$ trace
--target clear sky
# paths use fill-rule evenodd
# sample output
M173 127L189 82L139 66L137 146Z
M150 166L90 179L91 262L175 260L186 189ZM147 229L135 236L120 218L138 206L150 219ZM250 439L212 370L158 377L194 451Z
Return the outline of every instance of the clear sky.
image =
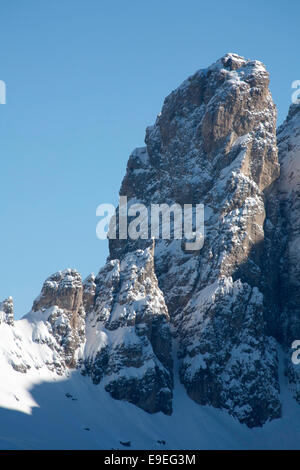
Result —
M104 263L108 252L107 242L98 240L95 231L97 221L95 213L98 204L106 202L116 203L128 156L134 148L143 145L145 127L152 124L160 110L165 96L196 70L209 65L227 52L235 52L246 57L263 61L271 74L271 89L278 108L279 123L284 119L291 101L291 82L300 78L299 47L300 2L296 0L250 1L150 0L0 0L0 79L5 81L7 88L7 105L0 105L1 178L0 183L0 300L11 295L14 299L17 318L29 311L33 300L39 293L44 279L61 268L74 267L85 277L91 272L97 272Z

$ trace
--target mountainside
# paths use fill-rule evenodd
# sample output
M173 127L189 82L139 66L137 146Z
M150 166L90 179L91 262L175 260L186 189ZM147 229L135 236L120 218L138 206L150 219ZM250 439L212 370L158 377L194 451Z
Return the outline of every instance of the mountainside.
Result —
M259 61L247 61L231 53L207 69L199 71L168 96L154 126L146 130L146 148L134 151L130 158L120 194L128 197L128 204L142 202L148 206L152 203L203 203L205 208L205 241L202 250L190 253L185 251L180 240L157 240L155 247L155 271L166 302L177 343L177 350L180 360L180 377L189 395L199 403L224 408L250 426L263 424L268 419L280 416L277 352L274 340L269 336L265 324L268 305L264 305L264 288L269 282L269 275L263 273L265 208L266 193L279 174L276 141L276 111L268 88L269 78L264 66ZM120 258L142 246L141 242L110 240L110 258Z
M184 239L152 239L150 230L146 239L109 239L109 258L97 276L91 275L83 282L79 273L72 269L60 271L47 279L30 312L17 322L13 317L13 300L9 298L0 304L0 372L5 378L5 385L0 384L0 406L29 413L35 403L29 392L43 383L57 382L57 389L67 392L68 382L74 392L77 383L82 397L97 397L127 416L153 423L152 435L158 435L160 426L172 436L172 422L186 445L196 446L196 440L186 441L180 430L181 405L191 412L186 422L192 427L194 413L198 424L202 419L225 435L227 427L233 430L233 440L202 440L204 448L245 448L247 439L250 447L273 446L266 436L271 429L277 446L288 416L291 423L289 438L282 446L296 446L292 433L297 431L297 418L300 414L300 367L291 362L291 343L300 337L300 106L293 105L286 120L278 130L278 146L276 138L276 109L269 90L269 76L262 62L247 60L235 54L227 54L207 69L199 70L167 97L154 125L146 129L145 147L136 149L130 155L119 195L127 197L128 207L134 208L134 204L205 204L204 245L196 250L187 249ZM263 430L255 430L257 438L251 441L249 428L262 426ZM144 445L151 447L146 430ZM175 438L170 446L181 448ZM105 398L105 392L121 403ZM93 447L93 442L88 439L85 447ZM139 427L129 420L128 426ZM108 445L117 445L111 438ZM121 426L116 416L115 426ZM72 394L68 401L76 400Z

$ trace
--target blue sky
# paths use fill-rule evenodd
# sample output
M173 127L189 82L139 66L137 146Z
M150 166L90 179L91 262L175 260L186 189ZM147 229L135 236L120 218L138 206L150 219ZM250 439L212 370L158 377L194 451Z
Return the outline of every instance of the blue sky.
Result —
M299 49L299 29L300 3L296 1L235 1L119 0L62 0L28 1L2 0L0 8L0 79L7 83L7 105L0 105L1 176L0 185L0 300L10 295L14 296L16 316L20 317L29 310L46 277L60 269L71 267L78 269L84 277L92 271L97 272L104 262L108 253L107 242L98 240L95 231L97 220L95 214L97 205L104 202L116 203L119 189L129 155L133 148L143 145L145 127L152 124L160 110L165 96L196 70L209 65L227 52L235 52L246 57L263 61L271 74L271 89L278 108L279 123L284 119L291 101L291 82L300 78Z

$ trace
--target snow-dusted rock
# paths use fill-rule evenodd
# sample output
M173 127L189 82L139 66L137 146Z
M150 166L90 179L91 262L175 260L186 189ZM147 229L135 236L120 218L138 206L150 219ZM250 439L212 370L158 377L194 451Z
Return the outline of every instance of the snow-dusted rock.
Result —
M278 183L282 214L282 221L284 232L284 248L282 262L282 277L283 287L282 291L283 313L283 330L285 343L289 345L296 339L300 339L300 227L300 105L292 105L286 120L278 130L278 143L279 155L281 166L281 175Z
M28 314L36 318L39 316L40 320L44 321L48 329L55 339L54 348L57 349L56 345L58 345L63 361L67 367L75 367L80 361L80 351L85 341L85 311L83 305L83 288L80 274L75 269L68 269L58 272L49 277L44 283L40 296L33 302L32 314ZM38 335L33 338L37 342L45 340Z
M289 379L294 391L295 396L300 404L300 374L299 365L294 365L291 360L293 351L290 347L295 340L300 340L300 105L293 104L290 108L287 118L278 130L278 142L279 158L281 166L281 174L278 183L278 194L280 202L281 214L281 218L282 247L280 265L280 302L281 306L280 327L283 343L287 352L286 363L286 367Z
M95 281L96 285L96 295L94 311L87 316L87 339L85 349L85 367L84 372L90 374L95 383L105 379L105 388L114 398L127 400L150 412L163 411L168 414L172 411L172 374L171 341L168 312L155 275L151 249L131 252L121 260L110 260L99 273Z
M203 203L205 207L205 241L202 251L186 252L181 240L157 240L155 247L155 271L166 302L178 348L180 376L190 396L198 402L224 408L250 426L261 425L267 420L280 416L280 408L276 350L265 324L269 310L263 295L268 283L264 273L265 255L264 251L266 212L265 202L267 192L279 174L276 141L276 111L268 88L269 77L262 62L246 60L234 54L228 54L208 68L197 72L168 96L154 126L146 130L146 147L134 151L130 157L120 193L128 198L128 203L141 202L148 206L152 203ZM110 240L110 259L122 259L138 247L142 249L152 243L150 239L145 241Z
M94 273L92 273L84 280L83 285L83 305L86 313L90 312L93 308L94 306L95 294L96 290L95 277Z
M300 339L300 257L299 253L300 117L299 107L293 105L286 121L279 129L278 140L281 169L280 180L275 130L276 112L268 87L269 78L263 63L244 59L234 54L227 54L211 66L194 74L167 97L154 125L146 129L146 147L135 149L130 156L120 194L128 197L128 205L139 202L149 206L154 203L205 204L205 236L203 249L187 251L183 240L155 240L145 240L109 240L110 255L107 262L96 277L92 274L82 283L80 275L71 269L58 272L45 281L41 294L35 301L31 312L13 326L12 304L10 300L0 304L0 331L5 363L26 378L34 370L47 370L54 374L67 374L69 368L78 368L96 384L101 383L113 398L128 401L151 413L161 411L169 415L172 411L174 374L178 372L188 395L197 403L223 409L250 427L259 426L281 415L278 370L277 343L281 343L287 353L285 360L290 383L297 388L295 395L300 402L300 372L291 364L289 348L293 340Z
M82 303L82 283L80 274L75 269L65 269L67 270L59 271L51 276L44 282L41 293L37 299L33 302L33 311L49 308L55 305L67 311L77 313Z

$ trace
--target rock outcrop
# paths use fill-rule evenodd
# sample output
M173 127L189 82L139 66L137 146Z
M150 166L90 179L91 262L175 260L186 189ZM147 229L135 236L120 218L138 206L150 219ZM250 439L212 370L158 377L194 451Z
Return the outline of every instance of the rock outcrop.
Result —
M281 216L281 232L282 236L281 243L282 247L279 267L281 283L280 296L281 303L280 330L282 334L282 342L287 353L286 370L296 398L300 402L300 375L299 366L293 364L291 360L292 352L291 346L294 341L300 339L300 105L293 104L290 108L287 118L278 130L278 146L281 169L281 174L278 182L277 189L278 198L280 202Z
M290 345L293 340L300 337L300 229L300 105L292 105L286 120L278 130L278 145L281 168L281 174L278 184L278 192L281 204L282 224L284 227L284 233L283 242L284 248L282 260L282 305L283 309L282 316L284 343Z

